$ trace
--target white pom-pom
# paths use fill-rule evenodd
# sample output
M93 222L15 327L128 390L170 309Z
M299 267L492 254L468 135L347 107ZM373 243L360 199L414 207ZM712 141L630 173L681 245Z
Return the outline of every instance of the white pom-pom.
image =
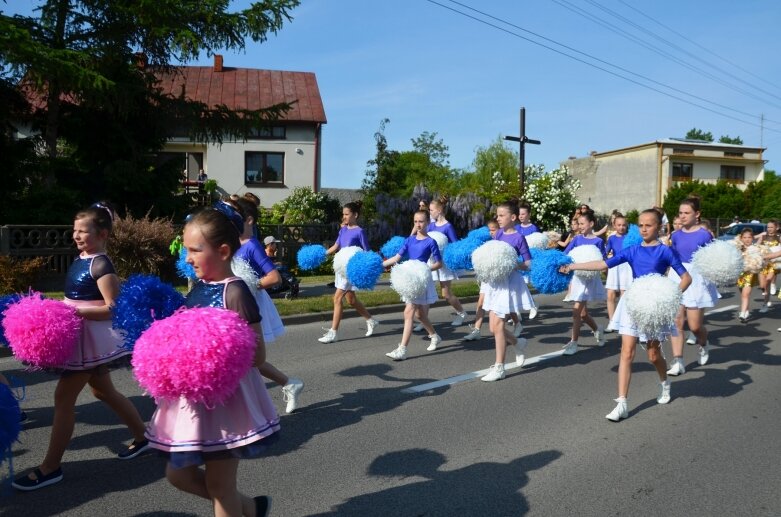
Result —
M707 245L698 249L692 256L692 267L707 280L719 286L733 286L744 269L742 253L731 242L720 240L715 240Z
M447 236L441 232L436 231L428 232L428 236L434 240L437 244L441 253L443 252L449 241Z
M427 287L431 277L430 269L425 263L418 260L409 260L396 265L391 269L390 278L391 287L401 296L403 300L414 300L421 297L426 293Z
M582 245L573 248L568 254L572 259L574 263L582 263L594 261L605 260L601 252L597 246L593 245ZM582 278L591 278L600 275L600 271L585 271L577 270L573 273Z
M781 251L781 245L776 245L778 246L769 246L767 249L767 253L776 253L780 251ZM777 265L781 263L781 257L776 257L778 258L772 259L769 261Z
M661 339L664 335L669 334L670 330L674 326L675 318L681 304L682 294L677 284L668 278L658 274L650 274L635 279L625 293L627 310L635 326L640 333L652 339L656 338Z
M548 244L549 248L556 248L558 244L562 237L561 233L553 231L548 231L544 233L548 236Z
M242 279L248 286L253 296L255 296L257 292L259 278L251 266L249 262L241 258L233 257L231 264L231 268L234 274Z
M535 232L525 236L526 241L529 248L546 249L549 244L549 238L547 234L539 232Z
M744 266L744 271L749 272L754 274L758 273L763 269L764 261L759 247L752 245L747 248L743 254Z
M350 246L348 247L342 248L334 255L333 266L334 272L339 275L346 278L347 275L346 270L348 263L355 253L364 249L358 246Z
M492 240L486 242L476 249L472 254L472 261L478 282L485 282L491 284L502 282L508 277L516 267L518 263L518 256L515 249L509 244L503 241Z

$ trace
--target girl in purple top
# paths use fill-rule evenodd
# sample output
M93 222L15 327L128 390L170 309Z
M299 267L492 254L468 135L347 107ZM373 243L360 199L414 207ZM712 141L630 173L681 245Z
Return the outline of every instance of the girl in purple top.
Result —
M518 206L518 222L515 226L516 231L525 237L533 233L537 233L541 231L535 224L531 222L531 206L524 202ZM517 314L513 313L511 316L515 325L514 332L514 337L519 337L522 331L523 327ZM537 308L532 296L532 305L529 311L528 319L535 319L537 312ZM524 281L528 286L529 276L523 276Z
M661 244L658 238L661 219L659 212L650 208L640 214L638 225L643 240L643 244L623 249L606 261L595 261L565 266L560 270L564 273L576 270L604 270L622 263L629 263L635 278L652 273L663 274L669 267L681 274L679 288L684 292L691 283L691 278L682 264L679 257L675 251ZM667 365L661 351L661 342L666 336L644 336L640 335L627 311L622 296L610 325L618 330L622 339L621 352L618 373L618 393L617 404L613 411L605 417L613 422L628 417L628 406L627 399L631 375L631 368L635 353L638 338L648 341L647 346L648 359L654 365L660 380L660 392L656 402L666 405L670 400L670 384L667 378ZM674 333L675 329L671 328L669 333Z
M456 316L451 323L452 326L459 326L463 324L466 314L459 299L453 294L450 288L452 280L457 279L457 274L444 266L442 268L433 271L432 275L435 280L439 280L442 292L442 296L456 310ZM449 244L458 240L453 225L447 221L444 215L444 210L446 201L442 199L435 199L430 202L429 206L430 222L427 228L427 232L436 231L443 233L448 237Z
M342 300L346 298L348 303L365 319L367 327L366 337L371 336L379 322L375 320L363 305L356 297L353 285L342 275L337 273L335 277L335 285L336 291L333 298L334 310L331 328L318 340L322 343L331 343L338 340L337 332L343 313ZM362 205L360 201L344 204L342 211L342 225L335 243L327 250L327 254L333 254L345 247L358 246L365 250L369 249L368 241L365 232L357 223Z
M584 321L592 330L598 346L604 346L603 330L588 313L587 302L591 300L596 301L602 301L606 299L606 293L600 276L584 279L576 275L571 280L569 292L564 301L575 301L572 313L573 324L571 334L571 339L568 344L564 346L564 355L574 355L577 351L581 325ZM592 211L587 211L578 216L578 226L580 233L565 248L564 253L567 253L577 246L586 245L596 245L605 258L605 250L604 243L601 238L594 235L593 230L596 220Z
M674 357L668 374L673 376L685 373L683 358L684 346L684 323L686 320L698 346L698 363L703 366L708 362L710 346L707 340L707 331L704 325L704 308L715 306L718 294L714 284L706 280L690 266L693 254L701 247L711 242L713 238L709 231L698 224L700 214L698 198L688 198L680 204L678 218L682 227L671 235L671 246L680 256L684 266L692 278L691 285L683 295L682 304L676 319L677 335L670 338ZM676 282L679 278L675 271L670 271L668 276Z
M429 335L430 341L427 351L435 351L441 339L434 329L428 317L429 305L437 300L437 295L432 278L429 276L426 292L422 297L411 300L405 299L404 324L401 343L392 351L385 355L396 361L406 359L407 348L413 329L413 319L417 317ZM442 260L437 243L427 235L427 227L429 220L428 211L420 210L413 215L413 228L414 234L407 238L404 244L397 254L383 262L384 267L388 267L398 263L406 252L410 260L418 260L425 263L429 263L431 271L436 271L442 267Z
M500 380L505 377L504 363L507 345L515 346L517 366L522 366L525 360L524 351L528 340L516 336L505 327L506 317L511 313L529 309L532 305L531 296L527 287L520 274L519 269L527 269L531 259L531 255L524 236L515 230L515 224L517 220L517 205L513 202L505 202L498 206L496 218L500 228L493 238L507 243L514 248L519 258L516 268L504 281L487 284L483 309L489 312L489 325L495 339L495 362L481 380L488 382Z
M615 312L618 295L623 295L624 291L629 287L633 278L631 268L628 263L624 263L609 269L605 286L607 290L607 303L608 319L611 320ZM614 256L623 249L623 241L626 236L628 227L626 219L622 214L618 213L613 220L613 226L617 232L608 238L606 246L606 253L607 257ZM612 332L612 329L608 328L604 332Z
M243 232L240 236L241 245L234 255L234 260L245 260L258 277L258 285L249 287L254 294L261 316L261 326L265 343L271 343L278 337L284 334L285 329L277 310L266 289L281 283L281 276L259 241L254 237L257 227L256 223L257 207L252 201L244 198L238 198L230 203L239 213L244 220ZM298 406L298 396L305 384L299 379L290 377L278 369L267 360L258 368L262 376L270 379L282 387L283 398L286 402L286 412L291 414Z

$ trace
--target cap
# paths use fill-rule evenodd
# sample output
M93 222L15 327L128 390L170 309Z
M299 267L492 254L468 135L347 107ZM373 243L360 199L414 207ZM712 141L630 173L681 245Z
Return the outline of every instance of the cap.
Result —
M273 236L268 236L264 238L264 245L267 246L273 243L277 243L282 242Z

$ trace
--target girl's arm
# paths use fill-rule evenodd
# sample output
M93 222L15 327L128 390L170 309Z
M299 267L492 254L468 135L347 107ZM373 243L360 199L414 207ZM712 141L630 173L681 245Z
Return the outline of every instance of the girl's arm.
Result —
M326 253L327 255L331 255L337 252L340 248L338 242L335 242L331 247L327 249Z
M572 239L574 234L570 233L569 233L564 241L558 241L557 244L561 247L566 248Z
M112 319L111 309L114 305L119 293L120 284L117 274L106 274L97 279L97 285L106 305L95 307L82 307L76 308L77 314L86 319L99 321Z
M263 289L267 289L279 285L282 281L281 276L278 270L274 269L261 278L258 282L258 286Z
M681 279L679 285L679 289L683 292L691 285L692 279L692 278L688 272L685 272L684 274L680 276Z
M436 261L438 262L434 262L430 267L430 270L433 271L437 270L442 268L443 265L441 261Z
M266 360L266 351L261 324L258 322L250 325L250 328L255 332L256 336L256 345L254 361L254 366L257 368L264 364Z
M580 263L573 263L562 266L559 270L560 272L565 274L571 271L581 270L590 271L604 271L608 269L607 263L603 260L598 260L596 261L592 261Z
M384 268L388 268L388 267L397 263L401 260L402 256L398 254L384 261L383 262L382 264Z
M517 269L522 270L528 270L530 266L531 263L532 262L528 260L523 262L518 262Z
M609 226L607 223L603 228L592 233L596 236L600 236L607 232Z

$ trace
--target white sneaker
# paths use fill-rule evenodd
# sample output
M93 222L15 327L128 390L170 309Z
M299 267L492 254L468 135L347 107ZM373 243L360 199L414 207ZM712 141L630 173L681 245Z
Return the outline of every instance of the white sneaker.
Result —
M574 355L577 351L578 347L578 343L574 341L570 341L568 344L563 347L563 355Z
M659 395L657 398L657 402L660 404L666 404L670 402L671 398L670 392L671 384L669 380L659 383L659 387L660 391Z
M739 312L739 320L743 323L747 322L747 321L749 317L749 311Z
M696 344L696 337L693 332L689 332L686 342L687 344L692 345Z
M537 315L538 311L537 307L532 307L529 312L528 317L530 320L535 318Z
M769 310L768 306L764 305L757 311L760 313L764 314L768 312Z
M418 323L418 324L414 326L413 331L416 332L420 332L424 330L424 327L422 323Z
M519 321L518 323L514 325L513 332L514 337L518 338L521 334L523 331L523 326Z
M492 366L487 374L481 378L482 381L489 382L497 381L505 378L504 364L498 363Z
M775 283L771 283L770 286L770 291L771 295L776 295L777 293L777 289Z
M525 361L525 356L524 352L526 347L527 347L528 343L527 339L523 338L518 338L515 345L516 363L517 367L522 367Z
M282 387L283 398L287 403L285 411L288 414L292 413L298 406L298 402L297 397L304 387L304 383L299 379L293 378L289 378L287 384Z
M337 331L333 329L329 329L322 337L318 339L319 342L324 343L332 343L338 341L338 338Z
M456 316L452 322L451 321L451 326L459 326L463 324L467 315L466 311L461 313L457 313Z
M685 373L685 367L682 358L673 358L671 367L667 371L667 375L674 376L681 375Z
M384 354L395 361L400 361L406 359L407 347L400 344L391 352Z
M475 341L481 338L481 329L472 327L470 333L466 336L464 338L465 341Z
M367 337L372 336L375 330L375 329L380 322L373 318L369 318L371 319L366 320L367 326L367 331L365 335Z
M617 403L616 407L608 414L606 416L607 419L612 421L617 422L624 418L628 418L628 411L627 402L625 398L614 399Z
M428 347L427 346L427 351L433 351L437 350L437 348L438 344L442 341L441 337L437 334L436 333L434 334L429 336L430 340L430 343Z
M597 326L597 328L593 333L598 347L600 347L604 346L605 342L604 335L604 328L601 326Z
M698 352L699 356L698 359L698 363L701 365L706 365L709 359L709 351L711 350L711 346L707 341L705 346L700 346Z

